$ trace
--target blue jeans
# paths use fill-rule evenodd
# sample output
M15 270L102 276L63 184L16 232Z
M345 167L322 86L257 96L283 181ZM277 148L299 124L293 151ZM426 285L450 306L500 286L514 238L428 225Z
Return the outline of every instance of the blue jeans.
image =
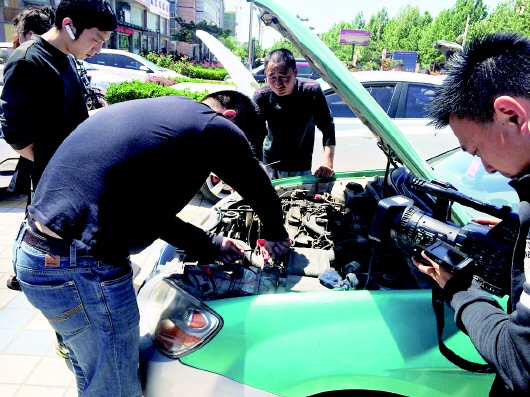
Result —
M46 252L37 249L22 240L26 230L21 230L16 243L14 260L17 277L21 285L22 290L31 304L42 312L68 348L76 378L79 396L141 397L142 393L138 370L139 356L139 313L132 281L132 271L130 267L114 266L96 260L92 257L78 255L75 248L71 247L69 256L63 256L56 262L45 261Z

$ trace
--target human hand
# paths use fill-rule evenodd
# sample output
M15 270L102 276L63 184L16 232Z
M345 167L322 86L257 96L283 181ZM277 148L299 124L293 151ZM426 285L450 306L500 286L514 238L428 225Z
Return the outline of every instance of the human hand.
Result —
M417 266L418 270L434 279L442 289L448 280L452 278L453 274L437 264L426 256L424 250L421 253L421 261L413 257L412 260L415 266Z
M287 238L279 241L265 241L264 244L265 249L266 249L275 263L280 262L281 259L287 252L292 243L291 238Z
M221 261L225 263L230 263L236 260L241 258L244 254L244 250L235 240L225 237L223 238L218 255L217 254L216 259Z
M328 166L323 165L319 167L314 173L315 176L325 178L329 178L333 176L334 175L334 171L333 168Z

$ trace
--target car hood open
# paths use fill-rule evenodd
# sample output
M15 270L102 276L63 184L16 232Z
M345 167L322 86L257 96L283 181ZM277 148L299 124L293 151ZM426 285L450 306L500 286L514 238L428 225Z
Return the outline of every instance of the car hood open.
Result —
M384 111L352 74L323 42L297 18L289 12L276 0L256 0L252 3L260 9L260 18L264 24L273 28L297 47L310 64L319 72L321 76L341 97L344 101L378 139L381 148L385 153L405 166L417 176L427 179L434 179L431 168L418 154ZM203 31L197 31L197 36L208 46L211 51L223 65L236 84L237 90L251 96L259 85L237 57L211 35Z
M410 170L415 176L428 180L436 179L432 169L426 161L420 157L418 153L379 105L362 85L326 45L321 40L318 36L287 10L276 0L254 0L253 4L259 9L261 21L267 26L272 27L299 49L304 57L319 73L322 78L340 95L343 100L376 137L380 147L386 154ZM197 35L202 39L223 65L237 85L237 89L251 96L257 84L255 80L239 60L218 41L207 33L198 31ZM452 212L457 218L464 219L467 218L456 205ZM216 40L227 51L222 51L218 45L214 45Z

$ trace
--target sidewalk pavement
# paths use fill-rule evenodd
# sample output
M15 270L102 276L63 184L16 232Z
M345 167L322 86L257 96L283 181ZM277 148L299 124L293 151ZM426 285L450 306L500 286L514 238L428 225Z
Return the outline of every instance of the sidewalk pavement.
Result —
M42 314L31 306L22 292L12 291L6 287L7 278L13 273L11 258L12 245L19 227L24 217L27 195L9 195L2 192L0 196L0 397L76 397L77 393L74 375L68 368L64 359L55 354L56 337L51 327ZM160 250L164 243L158 240L142 252L131 257L135 273L134 285L138 287L149 274L158 257ZM185 220L191 219L212 205L198 194L178 216Z

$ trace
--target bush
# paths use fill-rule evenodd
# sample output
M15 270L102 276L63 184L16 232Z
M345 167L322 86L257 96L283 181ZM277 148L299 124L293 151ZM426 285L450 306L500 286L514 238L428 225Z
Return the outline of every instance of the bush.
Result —
M190 78L195 78L209 80L214 80L223 81L226 75L228 74L225 69L221 68L214 69L210 68L204 68L200 66L187 62L175 62L171 67L171 69L181 74Z
M185 76L192 78L223 81L227 74L226 70L222 68L219 62L215 62L203 60L199 62L191 60L186 56L181 57L178 61L174 61L171 56L149 52L145 56L148 60L162 67L173 70Z
M174 95L175 96L184 96L196 100L200 100L209 93L206 89L204 92L192 92L188 89L184 90L176 90L170 87L164 86L153 82L127 81L109 87L106 93L106 99L109 104L117 103L136 99L140 99Z

